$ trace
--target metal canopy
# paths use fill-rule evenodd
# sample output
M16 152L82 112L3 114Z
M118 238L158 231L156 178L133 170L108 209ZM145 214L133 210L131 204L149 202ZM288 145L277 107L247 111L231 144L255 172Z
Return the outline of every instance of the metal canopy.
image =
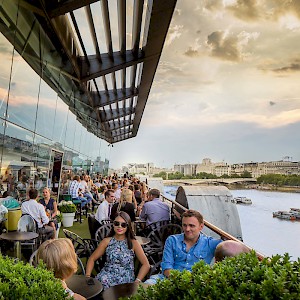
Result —
M175 6L176 0L79 0L11 0L2 2L0 9L0 30L13 45L20 54L31 66L59 95L68 105L79 121L90 132L110 143L115 143L136 136L146 104Z

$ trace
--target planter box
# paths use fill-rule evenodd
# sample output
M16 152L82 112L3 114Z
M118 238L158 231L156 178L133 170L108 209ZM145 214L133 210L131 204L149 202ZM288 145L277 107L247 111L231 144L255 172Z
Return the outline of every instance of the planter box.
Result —
M62 223L64 227L69 227L73 226L74 219L75 215L75 211L74 213L62 213Z

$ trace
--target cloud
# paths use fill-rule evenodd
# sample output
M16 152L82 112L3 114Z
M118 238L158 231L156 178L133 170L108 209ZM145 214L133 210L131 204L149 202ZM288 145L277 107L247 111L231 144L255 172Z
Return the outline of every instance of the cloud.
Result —
M184 56L185 55L189 57L196 57L200 56L200 52L196 49L191 48L193 47L189 47L187 51L184 52Z
M295 62L290 64L290 65L275 69L272 70L273 72L278 73L289 73L296 72L300 71L300 62L299 60Z
M167 46L171 45L174 41L175 40L179 38L182 35L183 25L176 25L174 26L170 26L166 40L165 45Z
M227 6L226 9L232 12L235 17L244 21L255 21L259 19L260 17L260 10L257 4L257 0L237 0L235 4Z
M214 12L222 9L223 8L223 4L221 0L206 0L204 3L204 8L210 11Z
M272 106L276 104L276 102L270 101L269 102L270 106Z
M211 48L211 55L215 57L219 58L223 60L233 61L237 62L241 60L241 54L238 45L238 40L237 38L232 36L228 36L225 32L219 31L215 31L208 36L207 41L208 46Z

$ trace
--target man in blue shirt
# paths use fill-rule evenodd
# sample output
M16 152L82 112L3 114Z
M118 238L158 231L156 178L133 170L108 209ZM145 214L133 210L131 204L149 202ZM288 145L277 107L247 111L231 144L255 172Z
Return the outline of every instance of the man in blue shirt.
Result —
M151 189L149 192L148 201L142 205L142 210L140 216L140 220L142 220L146 221L147 226L154 223L161 221L170 220L170 207L165 203L160 200L160 191L157 189Z
M182 221L183 233L169 236L165 244L161 266L163 274L153 275L145 282L151 284L155 284L158 279L162 279L169 276L172 269L183 271L185 269L191 271L193 265L200 260L204 260L208 265L212 260L217 246L222 240L206 236L200 232L202 231L204 225L203 216L198 211L192 210L187 210L182 215Z

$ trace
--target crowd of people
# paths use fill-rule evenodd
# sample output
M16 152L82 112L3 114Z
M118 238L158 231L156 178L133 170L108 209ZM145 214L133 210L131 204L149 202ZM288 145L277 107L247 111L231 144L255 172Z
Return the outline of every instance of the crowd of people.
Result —
M169 221L171 216L170 207L160 199L160 191L156 189L148 189L147 184L135 178L118 178L117 176L96 178L92 179L87 175L75 176L69 182L67 189L72 198L81 201L82 206L89 206L92 210L92 204L99 205L94 216L100 224L110 219L113 225L110 233L101 241L96 249L89 258L86 265L86 276L90 277L93 273L95 262L104 257L104 265L98 274L93 274L100 281L105 289L115 285L132 282L140 283L147 278L146 284L155 284L160 279L169 278L171 270L192 270L192 266L201 259L208 264L221 261L226 257L231 257L250 250L243 244L235 241L224 241L207 236L202 233L204 223L203 216L196 210L187 210L182 215L182 233L170 236L165 240L161 265L161 273L146 277L151 267L142 247L135 237L133 222L137 219L144 221L146 226L150 226L161 221ZM63 286L68 294L76 299L84 299L83 297L74 293L67 287L65 280L75 272L77 267L76 256L72 243L67 239L55 239L55 234L57 223L55 219L58 213L57 201L51 197L51 192L47 187L42 190L43 197L39 199L37 189L31 188L28 192L28 199L22 203L21 209L23 213L31 215L35 220L41 233L48 235L48 240L39 247L38 258L43 260L47 267L54 271L55 276L61 280ZM135 257L139 262L139 269L135 271Z

